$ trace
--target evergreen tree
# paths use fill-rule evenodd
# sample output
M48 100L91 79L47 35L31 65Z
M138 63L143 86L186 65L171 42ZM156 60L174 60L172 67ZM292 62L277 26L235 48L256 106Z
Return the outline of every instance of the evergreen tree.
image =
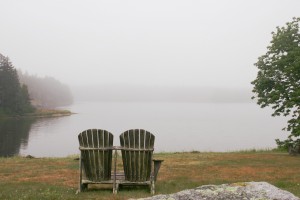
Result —
M17 72L8 58L1 56L0 61L0 113L9 114L22 114L26 112L32 112L33 108L30 103L27 88L26 86L21 87L20 84Z

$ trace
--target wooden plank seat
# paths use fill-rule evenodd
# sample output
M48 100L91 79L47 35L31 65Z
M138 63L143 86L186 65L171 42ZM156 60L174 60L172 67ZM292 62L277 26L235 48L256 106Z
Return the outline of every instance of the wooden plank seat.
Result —
M80 170L79 191L81 192L87 188L89 184L114 184L114 179L111 179L112 160L113 142L113 135L109 132L105 130L97 129L89 129L82 132L78 135L79 142L80 148L79 146L80 152L80 162L79 160Z

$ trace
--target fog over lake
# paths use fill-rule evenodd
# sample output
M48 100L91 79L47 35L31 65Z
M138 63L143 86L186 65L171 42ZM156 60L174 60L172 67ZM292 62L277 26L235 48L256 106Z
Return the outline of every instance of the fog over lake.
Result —
M155 152L168 151L226 151L250 149L254 148L259 149L272 148L276 147L275 138L283 138L287 135L281 129L285 124L285 119L279 118L274 118L270 116L270 110L261 110L258 106L253 103L204 103L162 102L93 102L85 101L77 102L72 106L68 108L77 113L71 116L63 117L38 119L32 122L27 133L23 133L22 139L8 140L11 136L4 137L2 141L10 142L19 144L6 144L10 146L16 146L14 154L41 156L64 156L78 153L78 145L77 136L81 131L91 128L99 128L108 130L114 134L114 145L119 145L119 136L123 131L134 128L142 128L150 131L156 135ZM6 152L1 151L2 155Z
M70 110L76 114L69 116L63 117L28 119L24 118L0 121L0 155L4 156L19 155L31 155L41 157L54 157L78 154L78 142L77 135L84 130L94 128L107 130L114 134L114 145L119 145L119 135L129 129L145 129L153 133L156 137L155 148L156 152L166 151L170 152L193 151L232 151L252 149L276 148L275 138L283 139L288 134L280 130L286 126L286 117L271 117L272 110L268 108L262 109L251 99L251 90L189 87L153 87L131 86L104 86L92 87L73 87L73 95L76 100L73 105L59 108Z
M74 99L74 104L63 108L78 113L67 117L35 119L14 119L0 120L0 155L4 155L63 156L78 153L77 135L85 129L94 128L106 129L115 135L114 144L119 145L118 135L127 129L136 128L147 129L156 135L155 151L224 151L254 148L275 148L275 138L286 138L288 134L280 130L286 126L287 119L281 117L271 118L271 108L262 109L251 100L252 82L258 73L254 63L266 52L272 38L271 32L291 21L293 17L299 17L300 0L243 0L206 0L202 1L190 0L161 0L157 1L123 0L100 1L96 0L83 1L79 0L28 0L24 1L12 0L2 0L0 16L0 54L9 57L14 67L25 75L29 75L39 80L48 80L48 75L71 89ZM48 89L38 87L42 93L37 92L35 96L51 101L53 96ZM30 87L42 86L35 81ZM43 104L36 104L51 107L49 103ZM66 102L73 102L68 98Z

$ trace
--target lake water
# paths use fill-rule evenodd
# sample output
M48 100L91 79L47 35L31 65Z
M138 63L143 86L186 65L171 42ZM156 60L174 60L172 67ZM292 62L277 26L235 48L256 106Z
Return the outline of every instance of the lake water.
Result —
M257 148L255 149L276 148L275 138L283 139L289 134L280 130L286 125L287 118L271 117L272 110L268 109L262 109L254 103L174 103L132 102L128 103L120 102L78 102L73 105L66 108L78 114L64 117L33 119L13 119L0 121L0 156L23 155L32 155L38 157L60 157L79 153L77 136L82 130L93 128L105 129L114 134L114 145L119 145L119 135L126 130L136 128L146 129L156 135L155 148L155 152L170 151L230 151Z

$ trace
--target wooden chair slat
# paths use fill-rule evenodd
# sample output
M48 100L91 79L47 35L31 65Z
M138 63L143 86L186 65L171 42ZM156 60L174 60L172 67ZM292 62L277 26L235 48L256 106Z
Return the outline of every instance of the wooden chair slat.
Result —
M144 160L146 156L145 155L146 152L145 151L141 151L140 156L141 156L140 159L140 176L141 180L144 180L142 181L147 180L143 177L145 177L145 174L143 169L145 168L145 164ZM140 130L140 148L141 150L145 149L145 130Z
M135 152L131 151L129 151L130 155L131 169L131 173L130 173L132 181L133 180L135 180L135 175L134 177L135 171ZM130 148L134 148L134 130L130 130L129 133Z
M140 151L136 151L134 152L135 156L135 170L134 170L135 172L134 177L135 175L135 180L139 180L140 178L139 171L140 173ZM140 149L139 140L140 134L138 129L137 128L134 132L134 148L136 149Z
M104 176L108 177L107 176L109 175L108 168L109 157L109 153L108 151L104 151L104 163L105 163L103 172ZM104 141L104 143L103 141L104 146L108 146L109 144L109 136L108 134L104 134L104 138L103 136Z
M127 168L126 161L125 156L126 158L125 153L125 151L121 151L122 158L123 164L124 168L123 166L124 174L126 174L127 174L127 172L125 173L125 169L126 171L128 167ZM120 137L120 144L123 148L125 146L124 139L124 135L123 133Z
M107 164L108 162L107 168L110 169L112 169L112 155L111 157L108 153L108 160ZM110 133L108 136L108 144L113 144L113 137L111 137ZM107 176L111 175L112 174L108 172ZM110 170L106 170L108 171Z
M84 170L88 173L85 173L85 175L87 178L91 177L91 172L90 174L91 170L90 168L89 159L90 155L88 151L83 151L83 166ZM82 140L84 148L85 147L89 147L88 142L87 131L84 131L82 135Z
M148 180L150 176L149 169L151 166L151 160L149 163L149 160L150 152L145 152L144 167L145 165L144 172L144 177L147 181ZM146 149L150 148L150 143L151 133L147 131L146 130L145 144L145 148L148 148Z
M98 178L97 173L99 169L99 165L98 167L97 162L98 164L97 159L97 154L98 156L97 150L93 150L91 151L92 155L91 166L93 170L92 169L93 174L93 178L94 176L97 180ZM91 130L91 144L90 146L94 148L96 147L97 137L97 130L93 130L95 129Z

